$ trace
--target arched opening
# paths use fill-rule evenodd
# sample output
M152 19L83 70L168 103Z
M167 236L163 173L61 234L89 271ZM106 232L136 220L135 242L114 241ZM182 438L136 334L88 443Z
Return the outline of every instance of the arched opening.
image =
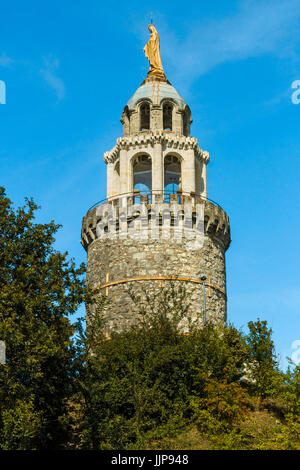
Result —
M167 155L164 160L164 192L169 193L176 194L177 190L181 188L181 164L180 160L177 156L173 155Z
M145 102L146 103L142 103L140 107L140 131L147 130L151 129L150 128L150 107L149 103Z
M172 104L167 102L168 103L164 103L163 108L163 129L172 131L172 120L173 106Z
M139 155L134 157L132 162L133 168L133 190L145 191L147 192L152 190L152 163L150 155Z

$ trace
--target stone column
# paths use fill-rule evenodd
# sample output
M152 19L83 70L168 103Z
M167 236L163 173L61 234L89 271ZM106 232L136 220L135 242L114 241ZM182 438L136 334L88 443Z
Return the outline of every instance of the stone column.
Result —
M164 171L163 165L162 150L162 146L160 142L155 142L153 147L152 160L152 190L155 194L162 193L163 191L163 169Z
M114 195L114 165L112 162L108 162L107 165L107 198L109 198Z
M202 173L203 187L203 191L202 196L206 198L207 196L207 165L203 160L202 169Z
M139 132L140 130L140 119L138 111L134 110L130 112L130 135L132 135Z
M194 149L188 149L185 153L183 162L182 163L182 191L190 193L191 192L195 192L195 158Z
M126 193L129 192L128 185L128 167L127 150L125 149L121 149L120 152L120 194Z
M172 115L172 131L181 134L183 133L183 126L182 111L177 109L174 105Z
M150 129L153 130L161 130L163 127L163 116L162 107L159 105L153 105L150 110Z

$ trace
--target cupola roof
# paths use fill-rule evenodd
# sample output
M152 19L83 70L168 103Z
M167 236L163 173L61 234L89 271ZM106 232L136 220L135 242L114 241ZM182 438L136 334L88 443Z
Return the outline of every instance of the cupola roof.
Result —
M145 99L151 100L152 104L157 105L161 104L162 100L169 99L176 102L180 109L182 109L186 106L186 102L184 100L179 94L175 88L169 83L161 81L154 80L145 82L139 87L127 103L128 108L131 109L135 107L137 103Z

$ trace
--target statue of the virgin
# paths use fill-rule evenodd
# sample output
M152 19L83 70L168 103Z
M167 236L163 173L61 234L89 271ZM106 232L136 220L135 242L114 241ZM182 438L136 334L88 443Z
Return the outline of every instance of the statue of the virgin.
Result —
M155 75L164 76L163 65L162 67L160 48L160 40L159 35L154 25L150 24L148 28L151 34L149 40L143 49L146 56L150 63L150 67L148 75Z

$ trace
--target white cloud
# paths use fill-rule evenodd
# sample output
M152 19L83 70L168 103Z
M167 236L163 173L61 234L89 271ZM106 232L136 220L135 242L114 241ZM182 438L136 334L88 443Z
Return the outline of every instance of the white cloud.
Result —
M300 0L251 0L241 2L238 11L233 15L217 20L208 20L204 18L193 22L184 40L180 41L172 35L162 20L161 36L162 40L162 51L166 61L173 70L174 81L189 85L200 76L208 72L215 67L223 63L255 57L268 53L275 54L281 57L297 58L296 46L300 39L299 27L300 23Z
M292 361L297 365L299 365L300 363L300 340L294 340L291 345L291 350L292 348L293 352L291 356Z
M2 55L0 57L0 66L4 67L8 67L15 61L9 57L4 53L2 53Z
M55 91L58 102L63 99L65 95L65 85L62 79L58 77L57 73L56 73L59 66L59 62L57 58L51 58L47 58L49 59L44 58L45 68L41 69L41 73L45 80L48 85Z

